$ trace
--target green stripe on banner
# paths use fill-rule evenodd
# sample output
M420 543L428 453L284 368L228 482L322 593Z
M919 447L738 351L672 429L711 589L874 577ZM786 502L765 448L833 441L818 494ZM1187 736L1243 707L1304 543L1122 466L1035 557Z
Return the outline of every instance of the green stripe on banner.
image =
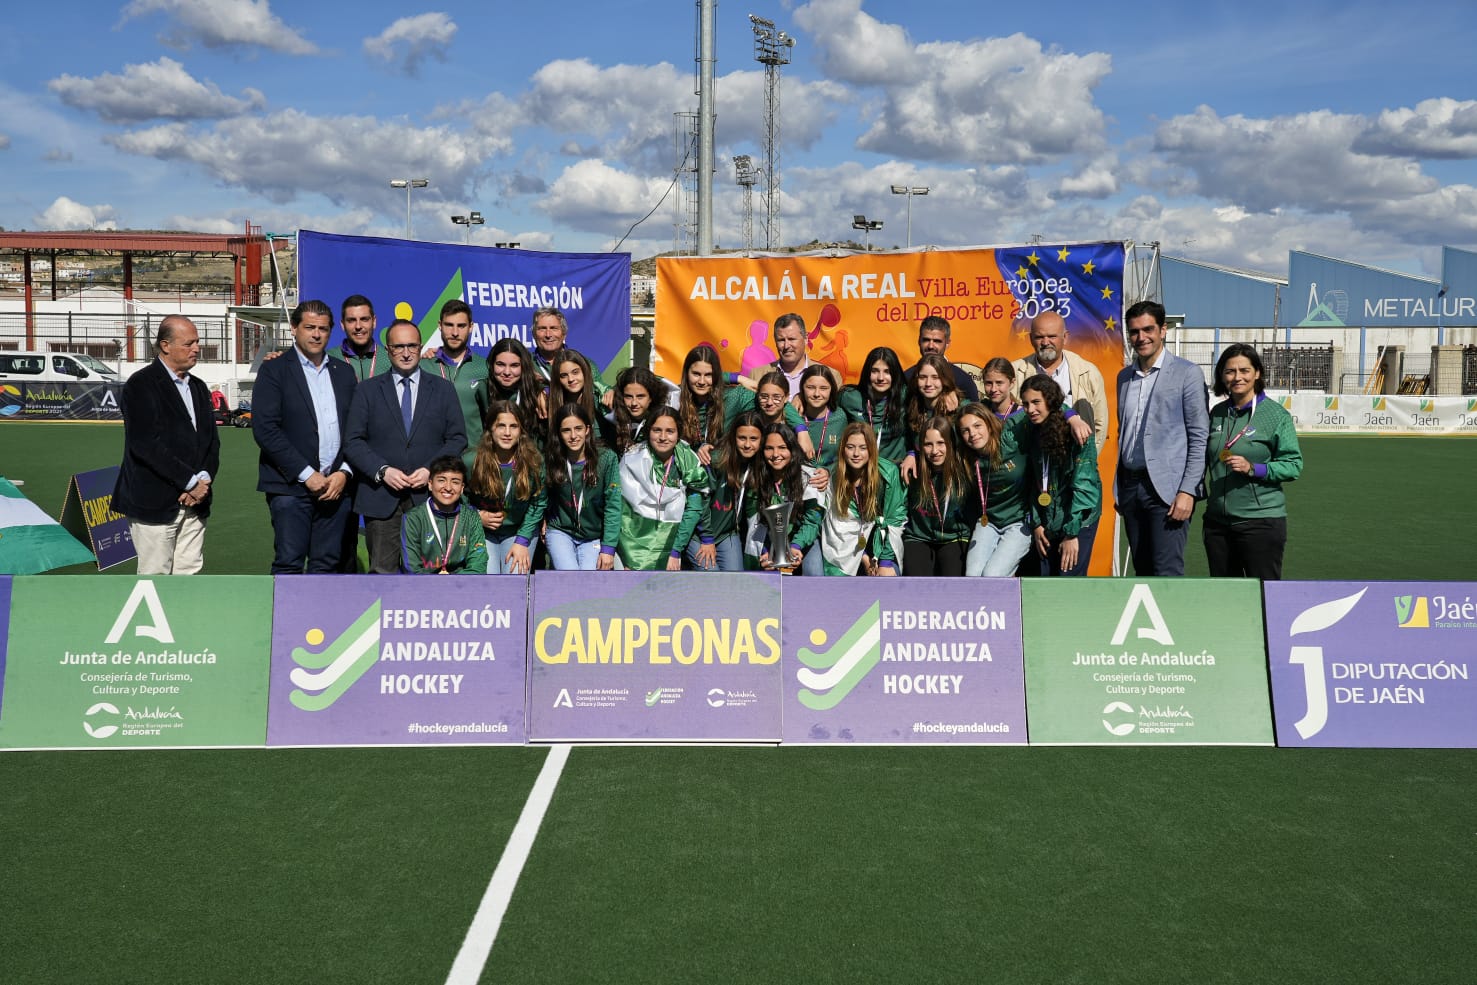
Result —
M94 561L92 552L25 496L8 480L0 477L0 574L32 574L70 565Z

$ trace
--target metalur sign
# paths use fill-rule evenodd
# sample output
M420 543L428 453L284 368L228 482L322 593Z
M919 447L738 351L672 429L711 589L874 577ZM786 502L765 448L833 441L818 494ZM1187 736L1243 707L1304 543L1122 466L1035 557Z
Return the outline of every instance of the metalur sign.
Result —
M1022 583L1030 742L1052 744L1272 744L1259 583L1251 579L1028 579Z
M271 619L271 581L265 577L138 578L78 576L17 578L13 582L13 611L25 617L12 620L4 704L0 712L0 747L261 746L266 738L266 677Z
M1477 747L1477 685L1472 678L1477 659L1477 583L1268 582L1264 588L1277 739L1284 746L1383 747Z
M784 740L788 743L1026 743L1026 716L1020 616L1020 583L1014 579L892 578L853 579L842 594L830 580L790 579L784 585Z
M660 573L540 572L533 577L530 660L529 729L531 740L717 740L778 742L781 736L780 619L780 575L763 573L685 576Z
M280 577L276 582L268 736L268 745L379 744L486 744L523 742L527 581L516 577L366 576L348 579L327 575Z

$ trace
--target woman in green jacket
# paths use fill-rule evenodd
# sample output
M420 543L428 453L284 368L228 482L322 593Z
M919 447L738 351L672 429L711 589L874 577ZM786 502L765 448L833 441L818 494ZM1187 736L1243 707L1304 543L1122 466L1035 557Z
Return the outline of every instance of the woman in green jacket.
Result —
M1228 398L1210 411L1210 431L1207 446L1207 507L1202 532L1211 576L1252 577L1267 580L1280 580L1287 533L1287 510L1282 484L1296 479L1302 471L1303 460L1292 417L1277 401L1265 397L1262 360L1251 345L1236 342L1222 352L1215 369L1214 394Z
M680 422L677 410L664 405L646 415L646 439L633 447L621 458L620 475L623 504L618 554L626 569L680 571L682 550L688 544L702 514L708 491L708 477L695 452L679 439Z
M828 487L822 516L820 537L825 575L899 575L903 546L902 534L907 522L907 492L895 465L880 456L871 426L861 422L849 422L842 431L838 458Z
M876 436L880 456L898 466L907 457L909 446L905 409L908 397L904 374L896 353L888 347L876 347L869 351L864 362L858 383L843 390L839 402L848 419L870 424Z
M596 440L593 416L587 408L573 402L559 407L551 417L551 435L545 460L548 483L545 542L555 570L614 570L622 508L617 456Z
M1020 387L1021 402L1030 425L1028 455L1030 501L1028 507L1034 545L1039 562L1039 575L1083 576L1087 571L1101 510L1101 484L1097 468L1095 441L1090 437L1079 447L1063 414L1064 395L1059 385L1047 376L1039 374L1028 378Z
M934 416L923 424L917 459L917 474L908 485L909 516L904 534L904 574L908 576L955 576L963 574L965 552L971 537L970 493L963 461L957 449L954 424L947 416Z

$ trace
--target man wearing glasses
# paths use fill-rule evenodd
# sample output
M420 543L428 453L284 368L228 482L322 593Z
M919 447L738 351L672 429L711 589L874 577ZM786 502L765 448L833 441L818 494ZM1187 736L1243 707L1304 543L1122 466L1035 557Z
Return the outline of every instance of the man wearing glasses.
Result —
M385 334L392 365L391 372L370 378L357 386L349 409L346 445L348 459L359 478L353 508L364 516L371 574L398 574L401 563L401 522L405 512L425 502L430 479L429 462L444 455L461 456L466 447L466 427L452 383L420 370L421 339L418 327L408 320L396 320Z
M120 403L124 424L124 456L112 499L113 509L127 517L140 575L195 574L203 568L204 531L210 510L212 486L219 468L219 444L208 386L190 372L199 360L200 340L195 323L181 315L169 315L160 322L156 343L157 360L130 376L122 389Z

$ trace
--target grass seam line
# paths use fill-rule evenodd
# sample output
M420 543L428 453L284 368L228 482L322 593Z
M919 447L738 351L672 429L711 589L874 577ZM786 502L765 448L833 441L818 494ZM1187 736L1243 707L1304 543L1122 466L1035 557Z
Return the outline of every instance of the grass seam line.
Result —
M447 985L476 985L481 976L520 875L552 798L571 748L567 743L552 746L506 845L446 980Z

